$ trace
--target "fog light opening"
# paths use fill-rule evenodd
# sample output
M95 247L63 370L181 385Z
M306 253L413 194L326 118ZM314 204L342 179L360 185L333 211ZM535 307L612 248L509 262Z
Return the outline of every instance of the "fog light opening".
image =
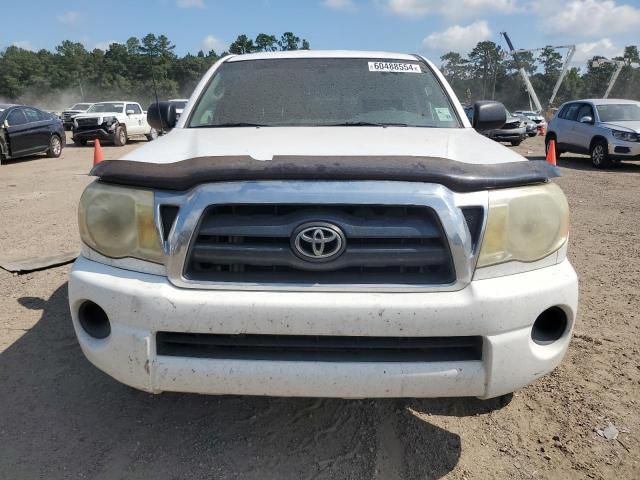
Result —
M551 307L540 314L533 325L531 333L532 340L539 345L548 345L560 339L564 334L567 328L568 323L566 313L559 307Z
M80 306L78 314L79 323L87 334L96 339L105 339L111 334L111 326L107 314L100 306L93 302L89 301L85 301Z

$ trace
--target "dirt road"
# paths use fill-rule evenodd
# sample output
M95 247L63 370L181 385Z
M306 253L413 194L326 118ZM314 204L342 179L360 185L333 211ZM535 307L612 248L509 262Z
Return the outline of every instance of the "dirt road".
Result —
M510 402L463 399L410 400L347 400L220 397L174 394L151 395L125 387L86 362L74 337L66 301L68 266L20 276L0 272L0 478L175 479L351 479L640 478L640 163L628 164L610 171L592 171L587 158L577 156L560 159L563 176L558 181L568 195L572 211L570 257L580 277L580 308L575 337L567 357L559 370L515 394ZM76 205L90 169L92 149L69 146L61 159L29 159L0 167L0 258L16 258L59 253L77 248ZM542 139L534 138L517 149L532 158L542 154ZM611 423L620 431L616 440L608 440L597 433ZM138 143L121 148L105 147L106 158L116 158Z

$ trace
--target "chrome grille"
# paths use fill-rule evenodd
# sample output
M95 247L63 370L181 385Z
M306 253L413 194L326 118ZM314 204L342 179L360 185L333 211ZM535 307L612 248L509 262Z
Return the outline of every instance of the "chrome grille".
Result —
M328 205L320 206L300 204L243 204L214 206L207 208L201 218L185 261L184 276L188 281L215 282L326 285L353 284L442 285L455 282L455 271L449 245L438 217L434 210L425 206L361 205ZM330 261L318 263L306 260L293 253L292 237L299 226L312 222L330 223L340 228L346 237L346 248L338 257Z

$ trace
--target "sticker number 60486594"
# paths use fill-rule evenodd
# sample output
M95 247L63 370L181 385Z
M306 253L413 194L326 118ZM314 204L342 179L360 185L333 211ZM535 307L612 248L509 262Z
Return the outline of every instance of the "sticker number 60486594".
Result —
M400 72L417 73L421 73L421 69L418 64L406 63L384 62L368 62L369 71L376 72Z

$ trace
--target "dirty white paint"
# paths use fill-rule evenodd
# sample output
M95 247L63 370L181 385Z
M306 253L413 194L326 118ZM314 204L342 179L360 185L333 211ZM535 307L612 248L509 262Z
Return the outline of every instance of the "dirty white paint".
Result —
M530 326L542 311L553 305L563 305L572 326L577 306L577 286L575 273L567 260L557 265L511 276L474 281L462 291L430 293L283 292L201 291L175 288L163 277L118 269L80 257L74 266L69 280L69 292L72 315L81 346L90 361L122 382L149 391L173 390L204 393L338 397L457 396L490 397L510 392L525 385L557 366L568 348L570 331L550 348L534 344L530 338ZM157 330L231 334L245 333L262 334L320 335L417 336L480 335L484 337L483 361L465 362L347 364L329 365L323 363L193 359L156 357L152 337ZM92 300L104 308L112 321L112 335L106 340L95 340L88 337L77 324L77 309L83 299Z

